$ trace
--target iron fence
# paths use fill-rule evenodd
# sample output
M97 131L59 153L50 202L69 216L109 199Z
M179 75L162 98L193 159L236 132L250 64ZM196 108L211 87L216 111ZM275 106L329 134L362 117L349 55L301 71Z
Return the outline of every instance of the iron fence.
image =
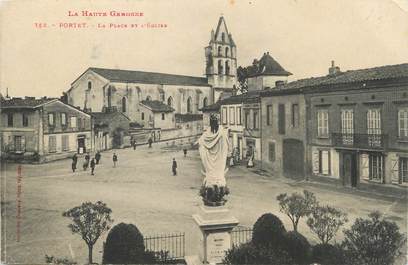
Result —
M232 245L236 247L237 246L250 242L252 238L252 233L253 229L248 227L245 227L239 226L237 227L231 231L231 235Z
M185 233L173 233L171 234L166 234L151 236L144 237L144 242L146 250L153 252L156 257L157 258L163 261L183 259L185 255Z

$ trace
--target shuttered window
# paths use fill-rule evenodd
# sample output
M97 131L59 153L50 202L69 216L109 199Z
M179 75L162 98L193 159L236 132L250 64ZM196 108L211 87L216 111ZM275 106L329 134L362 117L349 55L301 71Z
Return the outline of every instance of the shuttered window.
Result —
M28 127L29 123L29 119L28 114L23 113L22 115L22 119L23 127Z
M325 175L330 175L330 152L327 150L319 150L319 173Z
M372 154L370 154L369 157L369 179L372 180L376 181L381 182L383 181L384 167L384 160L382 155Z
M237 125L241 125L242 123L242 121L241 114L242 116L241 111L242 111L241 107L237 107L236 109L237 115Z
M404 183L408 183L408 158L404 157L400 157L399 160L399 174L400 182Z
M269 143L269 149L268 147L269 155L269 161L271 162L275 161L275 143Z
M13 127L14 123L13 125L14 122L13 121L13 113L8 113L7 116L7 121L8 127Z
M272 125L272 116L273 112L272 114L273 108L272 110L272 105L268 105L267 108L267 125L270 125L268 126Z
M69 151L69 136L67 135L62 135L62 150L65 151Z
M224 107L222 109L222 124L226 125L227 123L228 125L228 119L227 121L228 116L227 118L228 112L227 114L227 109L228 108Z
M278 109L278 130L279 134L285 134L285 128L286 124L285 117L286 119L285 109L285 105L283 104L279 104Z
M49 136L49 151L50 153L55 152L56 152L56 136Z
M408 108L403 108L405 109L400 109L398 112L398 117L399 137L402 138L408 138Z
M55 124L55 118L54 113L48 113L48 122L49 126L54 126Z
M76 128L77 126L77 117L73 116L75 117L71 117L70 120L71 129L72 128Z
M62 126L66 126L67 124L67 118L66 113L61 113L61 124Z
M293 104L292 107L292 127L296 128L297 127L299 126L299 105L297 104Z
M318 137L325 137L325 138L329 136L328 116L328 110L326 109L322 109L317 111L317 121Z
M380 146L381 144L381 136L380 138L381 132L381 113L379 109L369 109L367 113L367 132L369 136L368 138L368 142L370 146Z
M229 124L234 125L235 123L235 107L230 107L229 110Z
M259 129L259 118L258 113L259 112L255 111L253 113L253 129Z
M247 129L251 129L249 127L249 121L250 115L249 111L245 111L245 122L244 120L245 124L245 128Z

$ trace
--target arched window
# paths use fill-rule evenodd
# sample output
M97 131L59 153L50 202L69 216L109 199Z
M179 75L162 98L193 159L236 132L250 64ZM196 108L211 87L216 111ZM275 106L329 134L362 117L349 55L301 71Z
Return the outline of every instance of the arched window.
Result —
M126 99L124 96L122 99L122 112L126 112Z
M222 60L218 60L218 74L223 74L223 69Z
M92 82L90 81L88 81L88 89L89 91L92 87Z
M229 49L229 47L226 47L225 50L225 56L228 57Z
M167 99L167 105L171 107L173 106L173 100L171 96Z
M203 107L206 107L208 104L208 100L206 96L203 100Z
M192 99L190 96L187 100L187 112L190 113L192 112Z
M146 101L151 101L152 99L150 95L149 94L146 98Z
M218 48L218 56L222 56L222 48L220 45Z
M225 33L222 33L221 38L222 38L222 42L225 42Z
M226 61L225 64L225 74L228 75L229 75L230 71L229 61Z

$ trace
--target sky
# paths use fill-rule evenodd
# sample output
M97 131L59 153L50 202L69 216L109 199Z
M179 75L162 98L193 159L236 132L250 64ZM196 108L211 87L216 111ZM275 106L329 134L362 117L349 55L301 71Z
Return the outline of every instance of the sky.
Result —
M8 87L10 96L44 96L57 97L70 88L70 84L89 67L100 67L159 72L184 75L203 76L205 68L204 47L208 45L211 29L215 29L220 15L224 16L229 31L232 35L237 46L238 65L249 66L255 58L259 58L267 51L287 70L293 73L289 80L326 75L332 59L343 71L391 64L408 63L408 0L214 0L118 0L112 1L80 0L15 0L0 2L0 90L4 95ZM109 11L130 12L143 12L143 17L109 17ZM86 11L93 12L108 12L108 17L67 16L71 13ZM110 23L131 25L138 24L139 28L98 28L98 24L110 26ZM81 23L87 23L87 28L59 28L60 23ZM156 23L167 24L166 28L140 28L141 24ZM47 23L47 28L36 27L35 23Z

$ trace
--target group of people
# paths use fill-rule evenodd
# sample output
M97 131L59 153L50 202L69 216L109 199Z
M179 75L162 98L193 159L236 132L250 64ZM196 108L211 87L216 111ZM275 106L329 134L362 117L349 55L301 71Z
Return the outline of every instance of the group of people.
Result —
M83 169L84 171L88 170L89 166L91 169L91 175L94 175L96 165L98 165L99 164L101 159L101 154L99 150L95 155L94 158L91 159L89 152L85 154L84 159L83 165ZM78 158L77 154L73 154L75 155L72 158L72 171L75 172L77 168ZM118 157L116 153L114 153L112 157L113 163L113 167L116 167L118 161Z

